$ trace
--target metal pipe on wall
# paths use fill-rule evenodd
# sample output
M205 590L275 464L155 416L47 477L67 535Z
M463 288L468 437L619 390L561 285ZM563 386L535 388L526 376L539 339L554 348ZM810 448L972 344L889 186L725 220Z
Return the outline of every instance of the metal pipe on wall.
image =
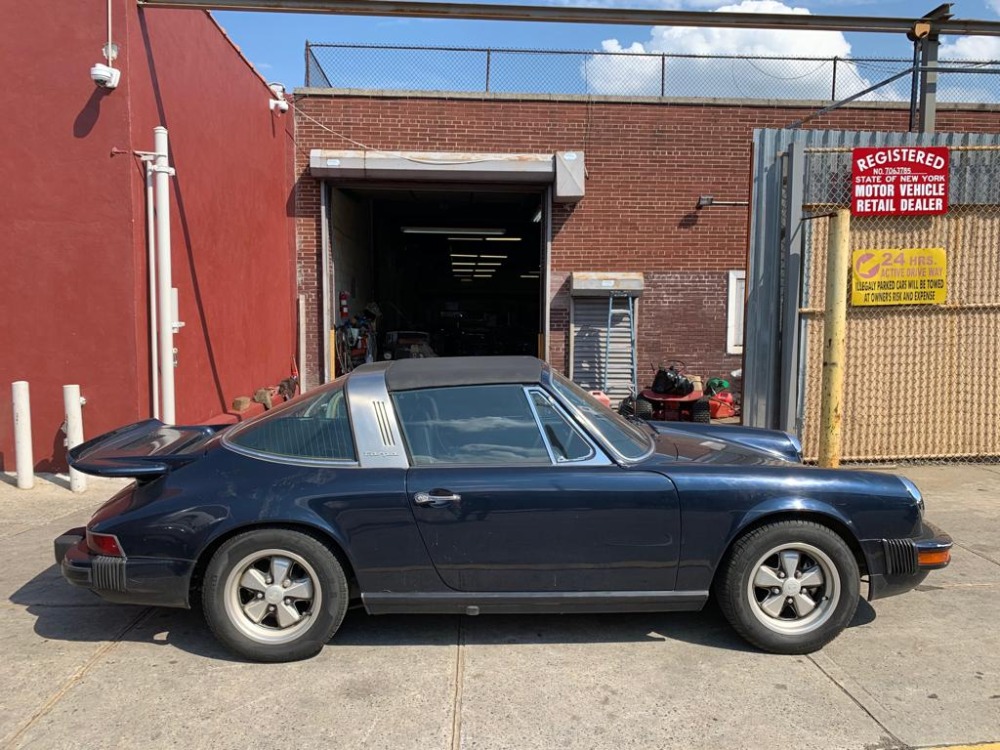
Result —
M307 341L306 332L306 300L305 295L299 294L298 299L298 356L299 390L300 394L304 394L307 390L307 384L306 367L307 363L306 352Z
M151 374L151 416L158 420L160 413L158 332L157 327L156 255L156 233L154 187L154 173L151 162L146 161L146 201L147 223L147 254L149 297L149 319Z
M70 450L84 442L82 407L85 400L81 397L80 386L77 384L63 385L63 396L65 416L65 428L67 449ZM85 492L87 488L87 476L70 467L69 471L70 481L70 489L75 493Z
M33 458L29 385L27 381L17 381L12 384L13 412L15 440L15 464L17 488L22 489L32 489L34 482Z
M169 179L173 171L169 166L168 130L162 126L158 126L154 128L155 174L155 187L157 271L158 322L160 381L162 400L162 420L167 424L174 424L176 420L175 403L172 291Z

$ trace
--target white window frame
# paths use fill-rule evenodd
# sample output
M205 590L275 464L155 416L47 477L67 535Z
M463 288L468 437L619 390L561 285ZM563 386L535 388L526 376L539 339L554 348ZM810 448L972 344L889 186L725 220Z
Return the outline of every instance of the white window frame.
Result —
M746 274L745 270L729 270L728 275L727 333L727 342L726 349L728 355L743 354L743 327L738 322L745 314L745 287ZM739 294L739 281L743 282L743 295ZM737 316L738 309L743 311L744 315Z

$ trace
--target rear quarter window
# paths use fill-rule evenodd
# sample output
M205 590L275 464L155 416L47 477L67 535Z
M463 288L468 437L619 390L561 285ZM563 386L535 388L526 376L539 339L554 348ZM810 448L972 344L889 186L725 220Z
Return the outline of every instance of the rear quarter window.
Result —
M229 444L259 453L278 457L320 460L356 461L356 451L350 424L345 392L342 385L338 383L290 402L236 429L225 440Z

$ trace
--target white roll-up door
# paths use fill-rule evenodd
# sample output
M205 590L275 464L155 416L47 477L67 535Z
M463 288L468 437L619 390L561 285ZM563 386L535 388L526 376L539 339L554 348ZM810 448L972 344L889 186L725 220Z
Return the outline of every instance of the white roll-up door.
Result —
M627 313L627 298L615 298L610 335L610 349L607 350L609 297L574 297L572 301L571 322L572 349L571 370L571 379L588 390L605 390L614 402L628 396L633 383L633 363L631 322ZM608 361L606 389L604 383L604 371L606 352ZM633 299L633 318L637 315L638 299Z

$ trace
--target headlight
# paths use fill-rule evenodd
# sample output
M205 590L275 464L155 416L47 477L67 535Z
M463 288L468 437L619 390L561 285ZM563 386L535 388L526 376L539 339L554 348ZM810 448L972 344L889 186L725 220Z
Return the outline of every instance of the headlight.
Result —
M923 515L925 507L923 498L921 492L912 481L904 477L898 477L910 496L915 500L919 509L921 516Z

